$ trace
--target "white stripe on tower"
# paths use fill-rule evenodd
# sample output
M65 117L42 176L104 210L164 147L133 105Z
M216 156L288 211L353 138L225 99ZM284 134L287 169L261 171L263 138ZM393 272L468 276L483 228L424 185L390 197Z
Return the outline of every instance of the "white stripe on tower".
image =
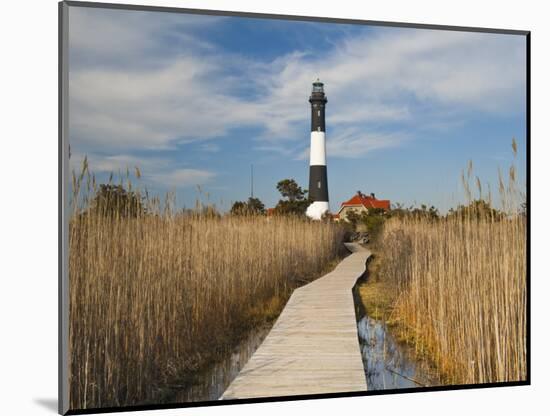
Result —
M310 157L310 166L319 165L326 166L326 151L325 132L321 131L312 131L311 134Z

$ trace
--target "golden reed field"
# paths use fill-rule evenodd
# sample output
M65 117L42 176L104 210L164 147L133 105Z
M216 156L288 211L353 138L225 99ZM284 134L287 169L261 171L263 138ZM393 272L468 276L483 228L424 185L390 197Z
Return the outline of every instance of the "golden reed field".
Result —
M155 214L108 215L81 202L70 220L69 272L70 276L70 400L72 408L91 408L105 406L131 405L161 400L162 387L204 367L233 343L237 342L255 321L281 309L293 288L320 275L327 264L337 258L343 235L341 228L329 223L307 221L297 218L250 216L246 217L182 214L159 212ZM83 176L72 184L78 189Z
M433 218L423 215L396 216L387 221L374 249L378 257L375 262L374 278L386 284L387 290L393 292L390 318L403 338L413 343L418 354L426 357L435 364L445 384L466 384L525 380L527 376L527 225L525 195L519 186L515 166L511 165L507 178L499 171L499 184L500 210L493 209L490 189L483 195L481 181L477 176L474 181L471 161L466 174L462 173L462 182L468 203L443 217ZM515 139L512 143L513 154L518 155Z
M424 219L392 219L386 223L377 249L382 256L377 273L378 278L388 281L396 288L396 299L391 317L403 331L403 336L413 342L418 352L433 361L446 384L477 383L526 380L526 227L524 218L517 216L497 221L454 218L435 222Z

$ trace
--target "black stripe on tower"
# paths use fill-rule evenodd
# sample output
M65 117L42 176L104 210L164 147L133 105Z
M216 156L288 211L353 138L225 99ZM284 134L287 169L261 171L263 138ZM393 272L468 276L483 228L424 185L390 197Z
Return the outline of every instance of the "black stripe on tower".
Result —
M311 95L309 101L311 104L312 117L311 118L311 131L318 131L325 132L325 105L328 101L324 93L323 83L317 81L313 83L313 87Z
M310 165L309 186L309 198L313 201L324 201L328 202L328 193L327 174L327 170L326 166L320 165Z

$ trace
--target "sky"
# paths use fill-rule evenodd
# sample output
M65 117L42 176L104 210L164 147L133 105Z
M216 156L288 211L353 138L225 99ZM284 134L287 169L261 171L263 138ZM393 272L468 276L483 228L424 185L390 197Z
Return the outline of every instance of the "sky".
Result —
M100 9L71 6L69 10L69 140L71 148L70 167L77 171L85 155L100 182L108 180L109 174L139 167L142 175L138 185L156 196L175 191L178 207L193 207L197 198L217 205L223 212L229 209L232 202L249 198L251 164L254 170L254 195L272 208L280 198L275 186L280 179L292 178L307 189L309 170L310 106L308 101L312 82L318 78L324 83L327 97L326 129L328 182L331 211L337 212L341 203L360 191L407 205L435 205L442 213L464 200L460 176L470 161L485 190L498 191L498 168L506 173L512 163L516 164L520 184L525 184L526 156L526 42L524 36L343 24ZM511 147L512 137L518 142L518 155L514 158Z

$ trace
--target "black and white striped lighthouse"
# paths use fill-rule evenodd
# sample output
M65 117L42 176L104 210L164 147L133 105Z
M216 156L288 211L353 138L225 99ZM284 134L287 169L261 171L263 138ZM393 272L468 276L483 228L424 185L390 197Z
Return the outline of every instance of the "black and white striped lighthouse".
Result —
M326 157L325 126L325 109L327 101L324 91L324 84L318 80L313 83L312 92L309 101L311 104L311 130L310 163L309 196L313 203L307 208L306 215L313 219L321 219L323 214L329 211Z

